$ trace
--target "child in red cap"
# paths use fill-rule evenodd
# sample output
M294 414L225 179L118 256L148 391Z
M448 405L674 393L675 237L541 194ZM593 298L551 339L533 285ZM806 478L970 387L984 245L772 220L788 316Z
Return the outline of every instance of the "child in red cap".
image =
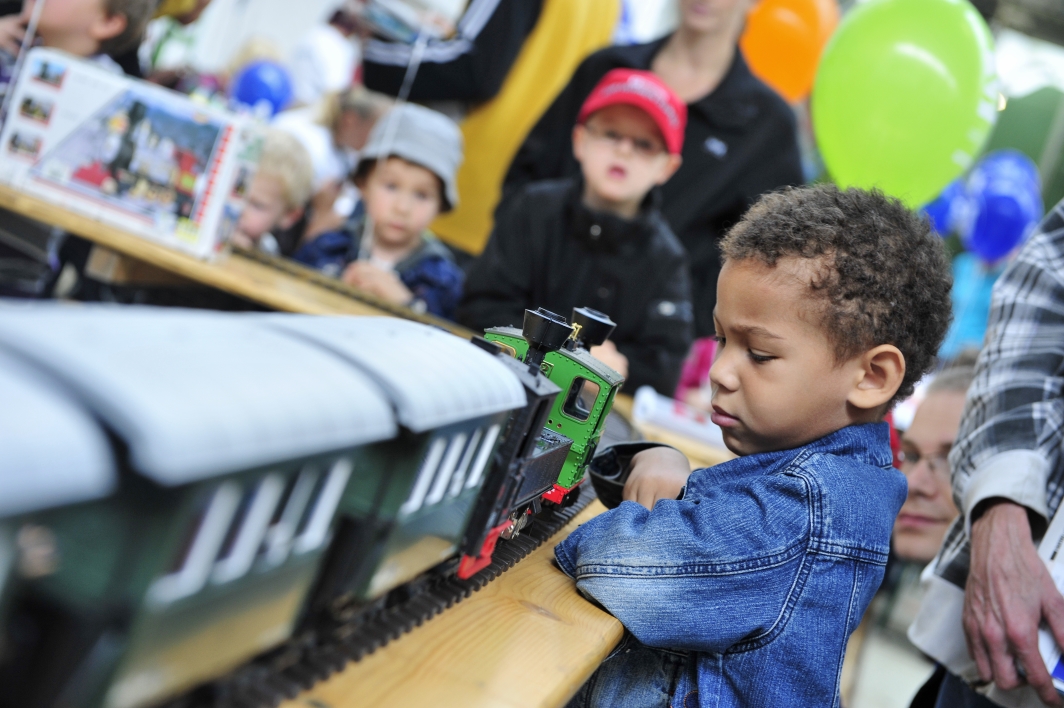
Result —
M580 113L573 134L574 153L583 177L542 182L526 186L500 205L489 244L469 272L458 320L475 330L508 324L521 325L524 309L542 307L567 316L573 307L588 306L608 314L618 323L611 340L591 352L626 377L628 392L646 384L671 396L691 341L693 320L685 252L659 211L657 189L678 170L687 115L685 104L653 73L619 68L608 73L590 94Z

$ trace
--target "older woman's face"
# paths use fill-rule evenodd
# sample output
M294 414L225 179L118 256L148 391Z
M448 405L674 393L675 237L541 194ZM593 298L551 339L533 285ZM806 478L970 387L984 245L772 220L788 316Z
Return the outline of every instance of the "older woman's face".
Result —
M723 32L734 34L736 40L743 25L747 13L753 5L754 0L681 0L680 8L681 12L681 22L684 27L699 33L711 33L716 34Z
M902 436L902 449L904 458L902 470L908 480L908 495L894 526L893 537L895 554L904 560L928 562L934 558L949 526L959 513L951 496L950 469L947 457L958 430L965 401L964 392L942 391L930 394L919 407L908 430Z

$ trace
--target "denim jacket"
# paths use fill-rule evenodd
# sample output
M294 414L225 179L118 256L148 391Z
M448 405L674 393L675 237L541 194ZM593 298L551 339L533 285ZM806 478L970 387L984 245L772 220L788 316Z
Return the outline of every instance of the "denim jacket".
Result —
M671 705L722 708L736 706L838 706L840 675L846 645L883 578L893 522L907 494L906 479L893 467L886 423L850 426L797 449L748 455L692 474L680 500L660 500L651 511L630 501L583 524L554 549L561 570L577 581L577 588L616 616L639 642L650 647L690 652L688 667L678 679ZM641 702L626 700L613 705L636 706Z

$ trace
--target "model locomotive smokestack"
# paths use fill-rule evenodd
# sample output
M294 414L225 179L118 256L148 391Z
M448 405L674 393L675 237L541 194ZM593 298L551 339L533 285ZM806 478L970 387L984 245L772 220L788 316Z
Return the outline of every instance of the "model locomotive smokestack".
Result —
M589 350L593 347L602 345L609 337L617 325L606 314L587 307L573 308L572 317L572 322L577 329L576 340L577 345Z
M535 310L525 310L522 333L529 346L525 361L531 367L538 369L547 353L560 349L572 334L572 326L561 316L542 308Z

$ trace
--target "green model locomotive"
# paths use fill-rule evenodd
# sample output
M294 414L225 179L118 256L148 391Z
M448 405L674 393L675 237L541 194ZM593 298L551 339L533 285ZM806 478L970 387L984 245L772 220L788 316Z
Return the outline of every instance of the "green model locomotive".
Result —
M573 311L573 321L571 325L558 315L545 310L527 311L526 321L531 315L533 322L522 331L512 327L493 328L486 331L485 338L512 348L517 359L537 365L546 377L560 386L563 392L556 400L546 421L546 428L572 439L572 447L555 485L543 498L558 504L583 481L585 470L596 450L615 396L625 380L621 375L592 356L589 349L606 341L616 325L607 316L589 308L578 308ZM542 347L529 346L532 338L544 343Z

